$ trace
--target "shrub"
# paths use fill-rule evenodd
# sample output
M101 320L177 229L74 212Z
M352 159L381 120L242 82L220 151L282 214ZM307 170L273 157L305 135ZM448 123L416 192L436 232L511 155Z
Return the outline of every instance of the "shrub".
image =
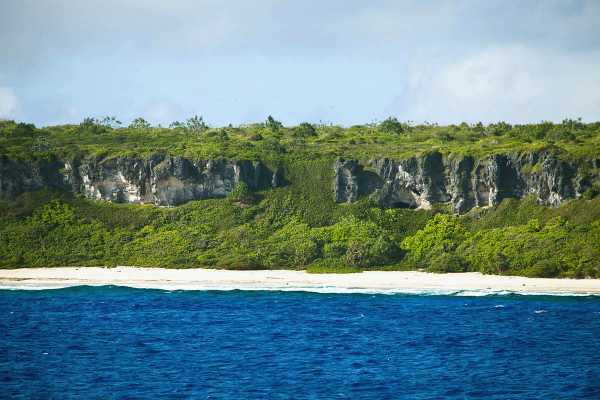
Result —
M376 224L370 221L365 221L352 216L342 218L339 222L328 228L329 238L330 242L325 244L323 253L327 256L338 256L343 254L347 263L352 265L364 267L380 265L385 263L390 260L399 253L399 249L390 235Z
M445 253L440 254L440 255L433 257L427 267L427 271L430 272L442 273L449 272L465 272L467 269L467 265L465 260L455 254Z
M428 221L425 227L415 233L415 235L405 238L402 242L402 248L408 251L408 256L412 261L425 266L434 257L440 254L453 252L462 242L468 238L469 234L458 218L444 214L437 214L432 220Z
M345 273L358 273L363 271L359 267L355 266L348 265L340 260L336 259L319 259L307 267L306 272L311 273L334 273L338 274Z
M549 278L558 276L560 272L560 266L553 260L540 260L531 267L525 269L523 275L530 277L540 277Z
M240 270L256 270L262 268L256 259L250 255L232 254L230 255L225 255L219 258L217 262L216 267L221 269Z
M262 250L263 254L262 258L264 265L270 268L301 268L307 265L317 257L317 245L311 236L311 228L306 224L301 222L295 218L268 238Z
M600 182L596 182L584 192L582 197L587 200L590 200L600 195Z
M254 195L247 184L242 181L240 181L235 184L233 190L229 193L228 197L231 201L238 202L246 204L250 204L254 202L255 198Z

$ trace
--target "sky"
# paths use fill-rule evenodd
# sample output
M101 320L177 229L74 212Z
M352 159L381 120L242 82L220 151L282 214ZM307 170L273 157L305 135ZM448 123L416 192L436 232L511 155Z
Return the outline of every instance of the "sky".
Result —
M505 121L515 123L582 117L585 121L600 121L600 1L541 0L533 1L311 0L0 0L0 118L32 122L39 126L78 122L87 117L115 116L126 123L140 116L157 125L200 115L212 126L263 121L269 114L289 126L305 121L349 125L379 121L391 115L403 121L450 123Z

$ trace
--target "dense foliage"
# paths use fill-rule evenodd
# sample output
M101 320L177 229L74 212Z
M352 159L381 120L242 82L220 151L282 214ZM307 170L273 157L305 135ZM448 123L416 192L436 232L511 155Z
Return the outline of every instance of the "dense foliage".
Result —
M289 188L281 188L263 194L263 199L252 204L240 202L238 198L197 201L175 208L98 203L60 193L40 192L25 194L12 203L2 203L0 225L0 267L86 265L130 265L184 268L193 267L213 267L235 269L282 268L307 269L311 272L354 272L366 269L394 270L419 268L434 272L478 271L485 273L554 277L600 277L600 198L574 201L556 209L540 206L531 200L506 200L500 207L457 217L431 211L399 209L383 210L363 202L351 205L330 204L329 219L317 224L309 215L310 201L292 205ZM523 222L522 215L534 216Z
M209 128L200 116L172 124L170 128L152 127L140 117L123 129L114 117L99 119L90 118L77 125L37 128L29 124L0 121L0 155L24 159L52 153L65 157L86 154L109 157L126 154L144 155L161 152L199 158L221 156L282 162L288 185L255 193L240 184L226 199L196 201L174 208L126 205L90 201L72 194L44 191L23 194L13 201L0 203L0 267L35 267L77 265L131 265L181 268L208 267L237 269L278 268L306 269L311 272L354 272L366 269L424 269L434 272L472 271L533 276L600 277L600 197L590 191L585 199L570 201L558 209L538 205L531 199L505 199L496 209L476 209L461 217L445 214L443 207L433 210L381 209L364 199L352 205L334 203L331 191L333 156L341 155L362 158L377 156L397 157L427 150L476 154L536 149L552 145L560 148L570 157L596 157L600 144L600 123L585 124L569 119L560 124L547 123L511 126L507 124L441 126L404 124L392 118L376 124L349 127L303 124L289 129L270 116L265 123L239 127Z

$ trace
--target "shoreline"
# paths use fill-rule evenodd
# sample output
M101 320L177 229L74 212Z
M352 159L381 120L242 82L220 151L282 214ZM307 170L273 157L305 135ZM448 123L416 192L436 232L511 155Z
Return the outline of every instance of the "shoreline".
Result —
M77 286L99 286L110 285L152 289L175 290L246 290L301 291L328 293L382 293L484 295L495 294L566 295L600 295L600 279L584 279L530 278L514 276L485 275L476 272L436 274L416 271L369 271L347 274L309 274L304 271L286 270L263 270L243 271L208 269L176 269L129 267L122 266L113 268L95 267L72 267L28 268L0 270L0 289L23 289L27 290L54 289Z

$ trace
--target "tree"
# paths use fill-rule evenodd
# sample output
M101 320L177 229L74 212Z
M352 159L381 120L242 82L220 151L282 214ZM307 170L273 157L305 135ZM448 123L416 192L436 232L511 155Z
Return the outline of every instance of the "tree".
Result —
M568 118L564 119L561 124L564 128L567 128L571 130L580 129L584 127L581 116L575 120Z
M404 128L402 124L394 117L389 117L379 124L379 129L380 131L385 133L398 135L404 132Z
M97 124L95 119L91 117L85 117L83 121L79 124L80 127L84 129L89 129L95 127Z
M208 129L209 128L208 126L203 119L203 117L201 116L194 115L194 116L190 118L187 120L185 125L188 130L194 133L200 133Z
M102 126L97 119L91 117L87 117L79 124L78 131L80 133L85 133L98 134L102 133L106 131L106 127Z
M511 125L503 121L500 122L492 124L489 124L485 129L485 134L487 135L500 136L508 132L512 129Z
M106 116L100 120L96 120L96 123L107 128L115 128L121 125L123 123L114 116Z
M150 123L148 122L144 119L140 117L139 117L135 119L130 123L129 128L134 129L147 129L151 127Z
M45 152L50 150L51 148L50 142L46 136L37 136L34 140L32 146L32 150L35 152Z
M271 131L275 132L279 131L279 129L283 127L283 124L279 121L275 120L271 115L269 115L265 123L266 128L270 129Z
M34 135L35 130L35 126L34 124L24 123L18 123L14 128L12 134L13 136L18 137L30 137Z
M121 121L117 120L116 116L106 116L100 119L90 117L86 117L79 125L79 133L86 132L96 134L105 132L108 129L112 129L117 127L121 125Z
M483 133L484 131L484 127L482 122L478 122L472 126L472 130L478 133Z
M186 124L182 122L178 121L173 121L175 122L170 123L169 128L178 129L184 129L186 128Z
M315 136L318 134L317 133L313 125L309 123L305 122L304 122L299 125L293 129L294 135L297 136L302 137Z
M368 249L364 242L352 241L347 247L344 259L347 264L352 266L361 267L367 266L366 264L366 260L368 256Z

